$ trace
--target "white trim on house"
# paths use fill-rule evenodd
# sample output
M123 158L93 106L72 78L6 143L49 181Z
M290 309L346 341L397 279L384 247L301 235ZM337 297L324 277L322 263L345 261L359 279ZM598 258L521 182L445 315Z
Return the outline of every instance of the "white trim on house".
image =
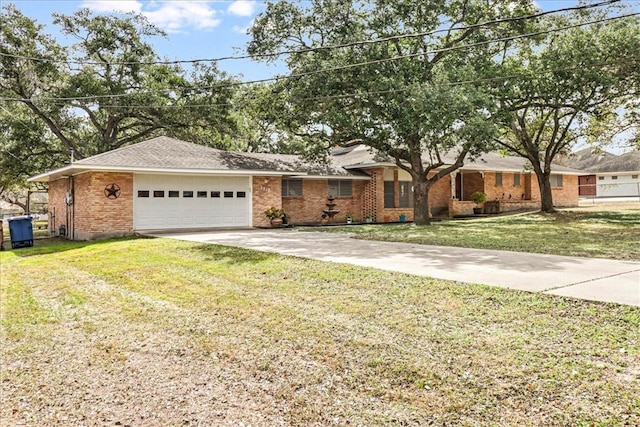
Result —
M364 181L368 181L372 178L367 175L357 176L347 175L349 176L339 175L297 175L291 176L291 175L286 178L306 179L313 180L351 180L356 181L360 180Z
M28 178L26 182L46 182L58 179L64 176L75 175L88 172L120 172L137 173L160 174L198 175L241 176L305 176L305 173L295 172L275 171L253 170L235 170L187 169L172 169L156 168L128 167L124 166L120 167L93 165L83 165L73 164Z

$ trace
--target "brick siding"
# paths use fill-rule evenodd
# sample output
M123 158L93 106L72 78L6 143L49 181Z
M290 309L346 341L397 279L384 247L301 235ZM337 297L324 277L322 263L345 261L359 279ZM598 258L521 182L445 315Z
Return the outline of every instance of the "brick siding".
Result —
M67 237L78 240L90 240L108 237L129 235L133 234L133 174L129 173L95 172L88 172L73 177L73 204L67 207L64 201L68 186L71 184L67 178L54 181L49 185L49 206L55 208L57 229L62 223L67 227ZM110 199L105 196L104 188L113 183L117 184L121 190L120 196L116 199Z
M563 187L559 188L552 188L552 191L554 206L563 207L571 207L578 206L579 196L579 177L574 175L563 175Z
M282 208L282 196L281 198L282 180L280 176L254 176L252 180L253 196L252 202L253 206L252 225L255 227L264 227L270 225L269 219L265 218L264 211L273 205L278 208Z
M303 186L302 197L286 197L282 198L282 204L283 208L290 218L291 224L315 224L322 223L323 210L327 209L328 185L328 180L322 179L302 179ZM346 222L346 215L350 212L356 219L361 220L365 217L363 197L365 190L365 182L361 181L352 181L352 197L336 197L334 201L336 205L334 209L341 211L333 218L334 222Z
M62 178L57 180L56 180L49 183L49 201L48 205L49 229L52 235L57 236L60 230L60 226L64 225L66 229L70 226L67 222L67 206L65 202L65 198L69 183L68 178Z

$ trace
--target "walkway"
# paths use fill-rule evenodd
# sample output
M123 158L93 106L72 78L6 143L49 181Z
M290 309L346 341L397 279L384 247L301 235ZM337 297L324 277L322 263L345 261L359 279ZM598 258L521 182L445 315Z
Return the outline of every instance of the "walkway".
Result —
M248 248L326 261L347 263L387 270L471 283L477 283L527 291L547 293L584 299L640 306L640 262L636 262L487 250L372 241L351 239L348 235L323 232L301 232L284 230L233 230L159 234L154 236Z

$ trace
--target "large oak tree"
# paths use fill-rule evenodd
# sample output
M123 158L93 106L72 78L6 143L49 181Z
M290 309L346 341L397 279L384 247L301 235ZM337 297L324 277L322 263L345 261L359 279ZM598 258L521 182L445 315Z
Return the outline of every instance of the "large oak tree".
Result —
M343 0L313 0L309 2L280 1L269 3L250 30L252 38L248 51L253 54L270 55L287 50L284 59L290 71L290 78L277 85L288 98L287 108L283 112L292 130L326 143L315 145L324 149L335 143L357 140L394 159L397 165L412 175L415 224L429 224L429 189L441 178L462 166L466 158L487 149L494 131L491 121L491 106L482 85L471 83L478 80L493 56L505 48L505 44L494 40L525 30L525 20L482 25L487 21L530 14L534 11L534 2L526 0L454 0L442 1L405 0L347 1ZM453 156L453 160L445 160L446 153ZM347 45L339 49L331 46Z
M556 16L541 20L539 31L547 31L560 28L565 29L521 40L501 58L498 75L503 76L494 87L502 113L495 116L501 124L502 133L495 141L509 151L528 159L537 176L541 197L541 211L554 212L550 179L551 165L559 154L567 154L578 141L591 137L597 128L594 124L606 122L605 118L618 117L613 112L627 107L627 122L617 129L637 126L637 115L631 114L637 106L640 71L640 26L637 17L609 20L611 10ZM602 138L605 133L601 132L597 137ZM587 22L595 22L588 25L580 25Z
M161 30L151 24L141 15L93 15L87 8L70 15L54 14L53 22L72 44L64 46L47 33L42 25L24 15L11 4L2 8L0 19L0 98L4 112L18 111L11 119L12 130L4 126L2 149L6 152L11 151L22 164L19 169L32 175L69 159L71 151L77 159L110 150L160 134L182 137L204 144L222 145L228 133L234 130L234 122L228 114L235 81L217 69L215 64L196 64L187 69L177 65L161 62L148 39L166 36ZM27 128L41 132L40 139L24 137Z

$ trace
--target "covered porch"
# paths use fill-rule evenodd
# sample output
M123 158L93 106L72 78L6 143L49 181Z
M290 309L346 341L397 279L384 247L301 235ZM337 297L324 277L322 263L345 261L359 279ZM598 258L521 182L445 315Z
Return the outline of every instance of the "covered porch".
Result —
M484 214L495 214L526 209L539 209L539 197L532 193L532 172L516 172L510 171L506 172L473 170L459 170L451 173L451 197L449 203L449 217L473 215L476 205L471 199L471 195L476 192L484 192L487 196L487 201L479 206Z

